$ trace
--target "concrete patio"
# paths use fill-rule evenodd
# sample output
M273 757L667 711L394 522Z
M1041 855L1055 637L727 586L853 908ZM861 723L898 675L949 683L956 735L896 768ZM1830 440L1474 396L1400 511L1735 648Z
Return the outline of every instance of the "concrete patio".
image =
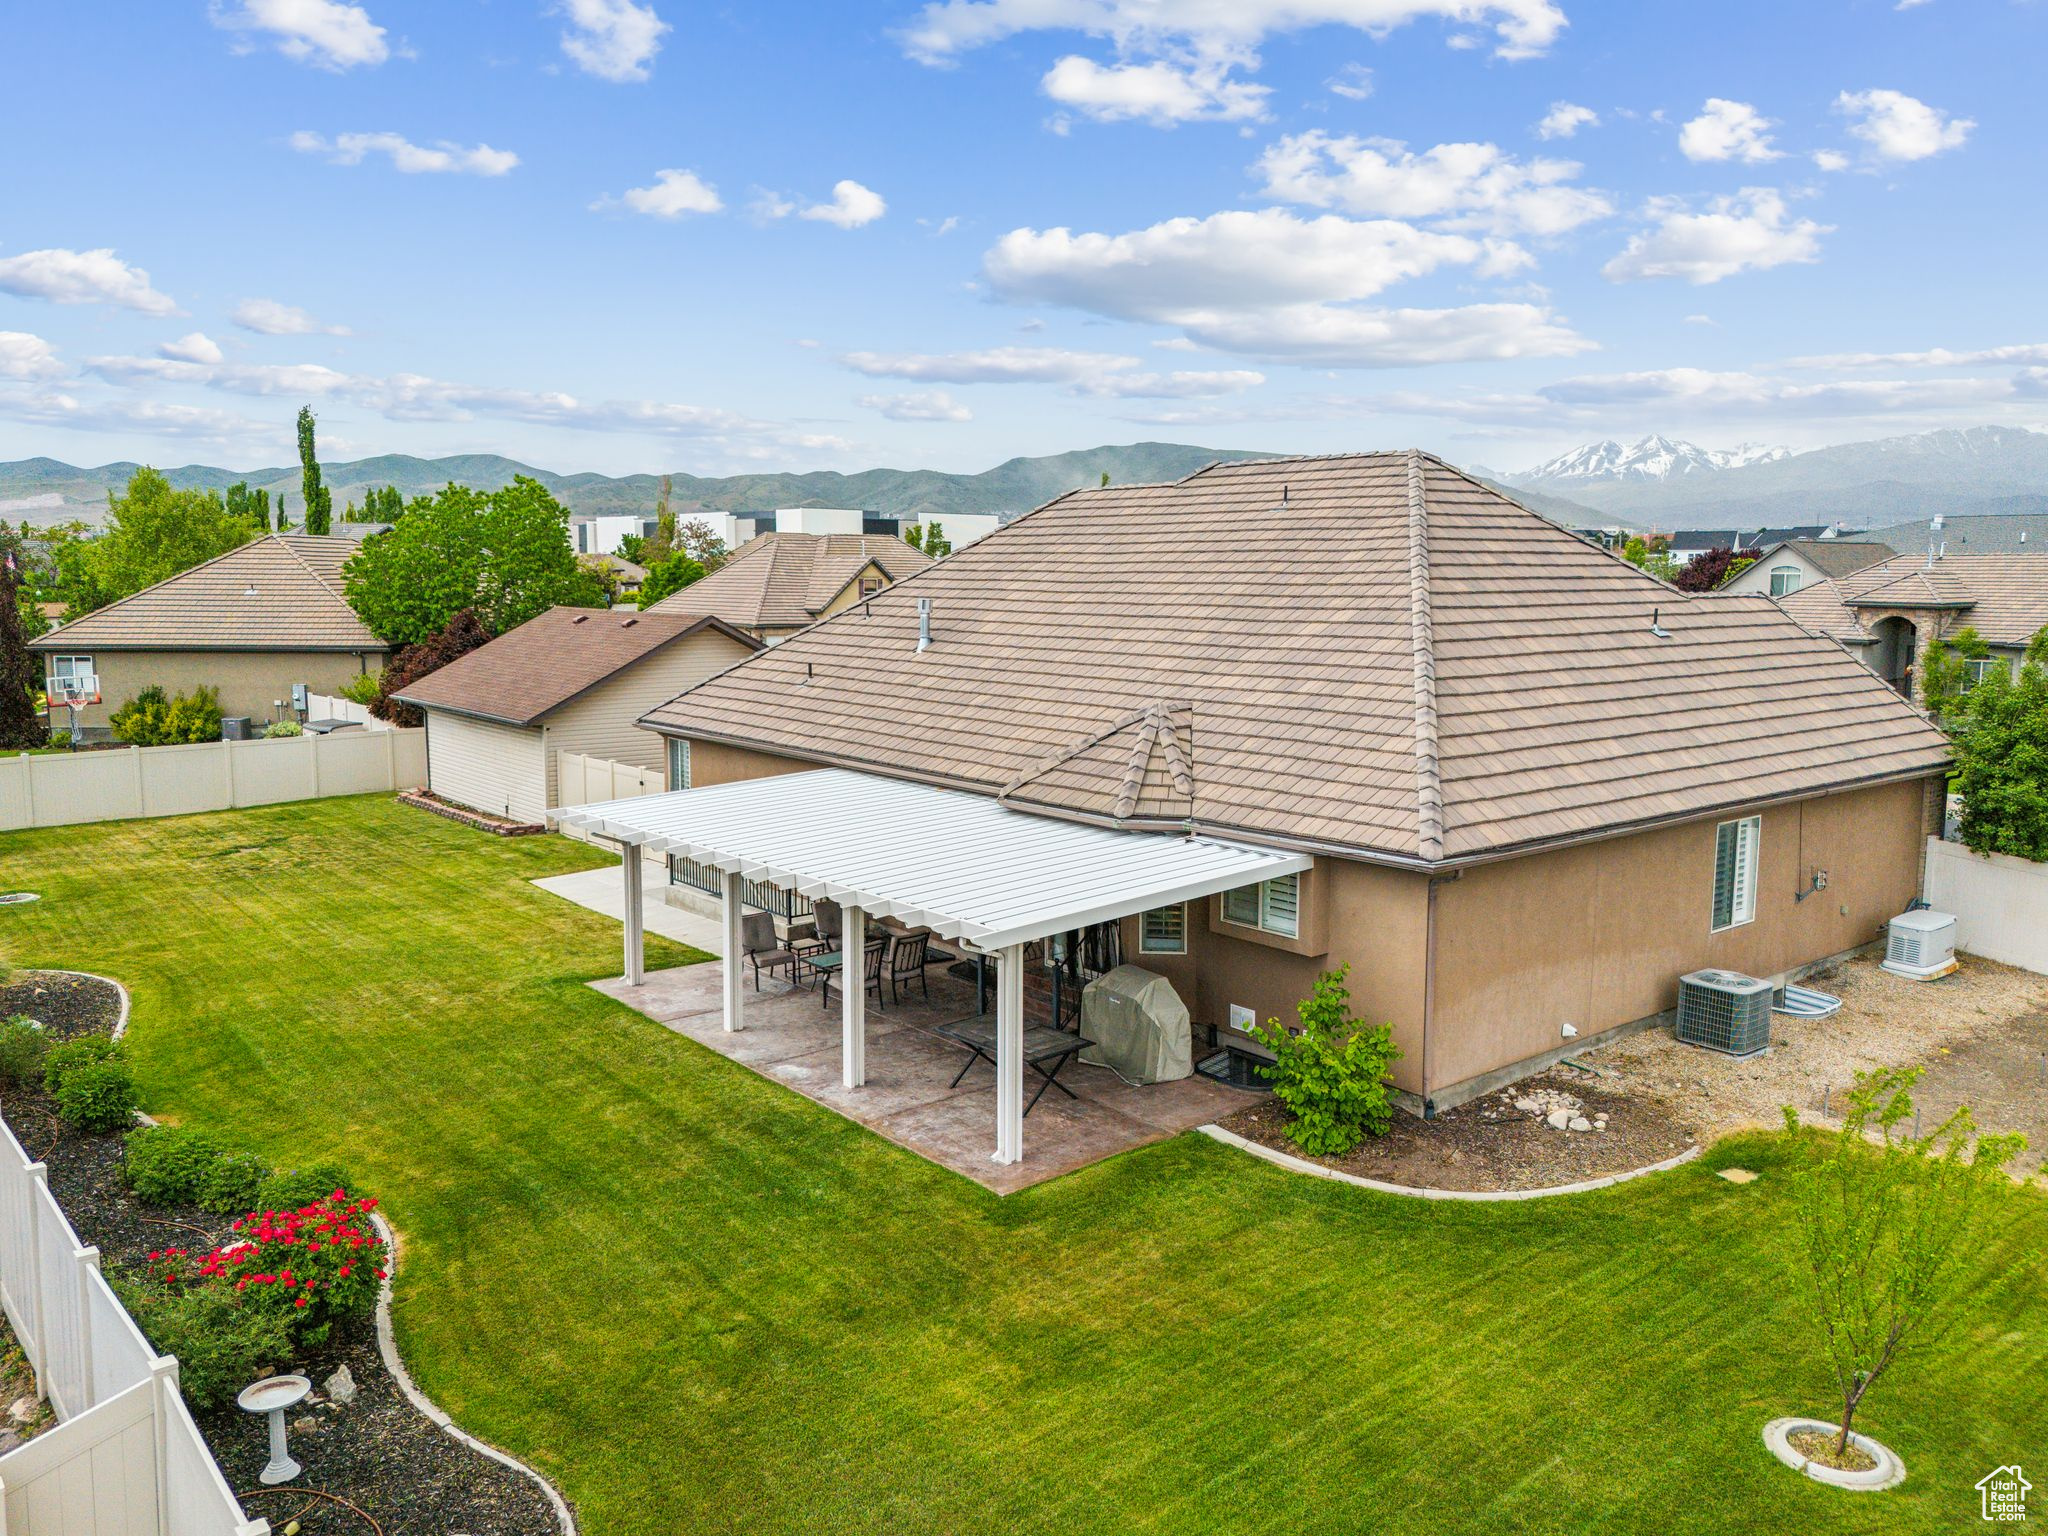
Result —
M914 991L879 1008L871 996L866 1009L866 1083L856 1088L843 1087L841 1000L825 1008L816 989L769 977L756 994L750 972L745 978L743 1029L728 1033L722 1024L723 968L719 961L649 973L638 987L616 978L590 984L671 1029L1002 1195L1225 1116L1245 1103L1246 1095L1199 1077L1138 1088L1124 1083L1109 1069L1071 1060L1057 1077L1077 1098L1050 1087L1024 1120L1024 1157L1007 1165L996 1162L995 1069L979 1060L956 1088L949 1085L970 1056L966 1048L933 1032L933 1026L977 1013L976 986L931 967L929 1000ZM1023 1089L1027 1103L1043 1080L1027 1070Z

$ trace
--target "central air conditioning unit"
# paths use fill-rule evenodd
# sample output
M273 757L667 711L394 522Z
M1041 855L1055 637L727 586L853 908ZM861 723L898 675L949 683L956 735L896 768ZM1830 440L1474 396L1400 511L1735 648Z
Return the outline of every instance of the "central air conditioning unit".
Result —
M1740 1057L1756 1055L1769 1047L1773 988L1769 982L1734 972L1709 969L1686 974L1680 978L1676 1031L1679 1041Z
M1917 980L1929 980L1950 974L1958 969L1955 953L1957 918L1952 914L1928 910L1914 910L1893 918L1889 923L1886 955L1880 967L1890 973Z

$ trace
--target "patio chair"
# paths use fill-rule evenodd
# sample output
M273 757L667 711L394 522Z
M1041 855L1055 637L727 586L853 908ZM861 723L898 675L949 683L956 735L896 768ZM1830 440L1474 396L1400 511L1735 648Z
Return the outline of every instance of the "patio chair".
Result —
M798 981L798 963L811 945L794 941L785 944L777 938L772 916L765 912L751 912L741 915L743 961L752 963L756 992L761 990L761 973L765 969L772 973L779 970L787 970L792 986Z
M869 941L865 947L863 971L864 990L874 993L877 1009L882 1007L883 968L889 942L886 938L879 937ZM821 968L813 963L812 968L822 977L821 1002L823 1006L829 1009L833 979L841 967Z
M837 948L842 935L842 910L839 904L828 899L818 899L813 906L813 919L816 937L827 948Z
M887 971L892 1000L900 1002L903 981L913 978L918 980L925 997L929 997L927 972L929 933L902 934L896 938L890 952Z

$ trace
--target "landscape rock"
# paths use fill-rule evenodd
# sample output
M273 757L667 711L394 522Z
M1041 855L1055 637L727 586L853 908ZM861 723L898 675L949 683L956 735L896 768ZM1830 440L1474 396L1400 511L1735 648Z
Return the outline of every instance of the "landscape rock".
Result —
M1550 1111L1546 1117L1548 1124L1555 1129L1563 1130L1567 1128L1572 1118L1571 1111L1561 1108Z
M328 1399L338 1406L346 1406L353 1402L359 1390L348 1364L343 1363L322 1383L322 1389Z
M1592 1123L1583 1116L1574 1116L1568 1120L1568 1127L1571 1131L1578 1132L1592 1130Z
M0 1455L4 1455L20 1446L24 1441L23 1437L17 1432L11 1429L0 1429Z
M8 1415L15 1423L26 1424L33 1422L37 1415L38 1401L33 1395L25 1395L15 1400L9 1407Z

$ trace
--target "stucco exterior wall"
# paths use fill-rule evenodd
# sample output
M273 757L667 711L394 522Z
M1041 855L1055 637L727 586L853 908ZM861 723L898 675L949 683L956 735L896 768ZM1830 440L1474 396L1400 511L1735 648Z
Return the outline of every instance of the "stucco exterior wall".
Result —
M136 651L90 650L100 682L103 704L79 710L81 727L105 727L113 713L150 685L160 686L172 697L204 685L218 689L224 716L249 716L259 725L288 716L292 684L305 683L315 692L333 693L360 673L380 671L387 657L383 651L360 653L309 651ZM68 724L67 711L57 710L51 723L61 728ZM276 700L284 700L287 707L282 713L273 707ZM50 658L44 658L46 676Z

